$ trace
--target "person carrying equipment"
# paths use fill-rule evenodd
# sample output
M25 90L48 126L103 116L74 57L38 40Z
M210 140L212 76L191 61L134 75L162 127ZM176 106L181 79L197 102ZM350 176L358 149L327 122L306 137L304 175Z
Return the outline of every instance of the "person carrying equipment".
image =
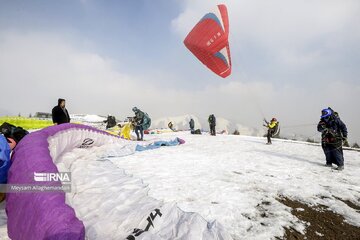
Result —
M268 128L267 135L267 144L272 144L271 139L271 137L278 135L279 129L279 123L276 118L272 118L270 122L268 122L265 118L264 121L266 124L262 125Z
M137 136L137 140L139 141L143 141L144 130L146 130L150 127L151 123L151 120L148 114L146 113L145 113L136 107L133 107L132 111L135 113L134 122L135 128L135 132Z
M342 147L344 142L347 142L347 136L348 134L346 125L341 121L339 117L335 115L333 110L330 108L326 108L321 111L321 115L320 120L318 124L317 129L321 134L322 142L321 140L323 150L326 158L326 166L331 167L333 163L337 165L336 170L344 170L344 162L343 151Z

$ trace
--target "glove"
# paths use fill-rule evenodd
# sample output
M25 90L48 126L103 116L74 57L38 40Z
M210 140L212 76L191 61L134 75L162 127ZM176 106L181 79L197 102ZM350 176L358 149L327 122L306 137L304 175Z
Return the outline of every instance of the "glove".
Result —
M327 131L326 124L324 122L320 122L322 123L319 123L319 127L321 132L326 132Z
M342 137L342 141L344 146L349 146L349 144L347 138L348 137Z

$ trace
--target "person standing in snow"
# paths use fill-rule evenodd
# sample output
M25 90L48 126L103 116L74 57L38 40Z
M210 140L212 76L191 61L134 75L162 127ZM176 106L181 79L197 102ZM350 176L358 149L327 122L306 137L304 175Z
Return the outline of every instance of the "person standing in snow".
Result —
M216 119L214 115L215 114L210 114L208 120L210 129L210 133L212 136L216 136L216 129L215 131L216 123Z
M66 108L65 107L65 99L58 98L58 105L53 108L52 111L52 119L54 124L57 125L70 122L70 117Z
M193 134L195 130L194 131L195 125L194 120L191 118L189 122L189 125L191 133Z
M264 126L268 128L267 135L267 144L272 144L271 139L277 131L278 129L278 122L276 118L272 118L270 122L268 122L265 118L264 120L266 124L266 126L264 123Z
M143 139L143 131L144 131L142 126L144 119L144 114L141 110L136 107L133 107L132 111L135 113L135 116L133 120L134 122L135 128L135 132L137 136L137 140L140 141L144 140Z
M135 132L137 136L137 140L139 141L143 141L143 138L144 130L148 130L151 125L151 119L147 113L145 113L136 107L135 106L132 110L135 114L135 116L133 120L135 127Z
M344 170L344 160L342 147L343 143L347 141L347 134L348 134L346 125L341 121L339 117L335 115L332 109L327 108L322 110L321 114L321 118L318 124L317 128L320 133L321 131L322 142L321 140L323 150L326 158L326 166L331 167L333 163L337 165L337 170Z

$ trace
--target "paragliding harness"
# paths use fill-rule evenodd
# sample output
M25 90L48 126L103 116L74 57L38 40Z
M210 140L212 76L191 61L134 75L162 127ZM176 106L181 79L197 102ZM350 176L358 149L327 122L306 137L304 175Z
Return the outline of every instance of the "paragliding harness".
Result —
M325 145L331 145L336 148L338 148L342 147L343 142L343 138L341 134L337 132L333 129L329 128L327 128L323 131L322 136L322 144Z
M325 130L322 131L322 145L330 145L336 148L341 148L343 144L343 136L341 132L339 132L337 126L336 129L331 128L327 128L324 126L326 125L325 122L321 122L325 125L323 126L321 127ZM336 115L334 111L334 110L329 107L328 109L329 109L334 113L329 117L333 120L331 121L335 121L336 119L340 119L337 112Z
M24 129L21 127L17 127L13 125L6 122L4 122L0 127L0 132L6 137L4 138L8 138L12 139L18 144L21 139L29 133L29 132Z
M144 113L143 124L142 122L143 130L145 130L149 129L149 128L151 125L151 119L147 113Z
M279 137L280 133L280 129L279 122L277 122L275 126L272 130L272 137Z
M324 134L322 140L325 143L333 143L337 142L338 138L339 140L340 138L336 132L332 129L331 129L328 128L324 130Z

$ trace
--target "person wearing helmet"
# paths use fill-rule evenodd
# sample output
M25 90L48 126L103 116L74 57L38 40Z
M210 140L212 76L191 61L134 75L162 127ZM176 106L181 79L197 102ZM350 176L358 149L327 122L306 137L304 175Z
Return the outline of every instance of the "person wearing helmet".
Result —
M268 128L267 135L267 144L272 144L271 140L271 136L272 138L273 136L277 131L278 127L278 122L276 118L272 118L270 122L268 122L265 118L264 121L266 124L263 125Z
M322 142L321 140L323 150L326 158L326 166L330 167L334 164L337 165L337 170L344 170L344 160L342 147L343 143L347 141L347 134L348 134L346 125L341 121L339 117L336 116L331 108L326 108L321 111L321 115L320 120L318 124L317 129L321 134Z
M141 110L136 107L133 107L132 111L135 113L134 122L135 127L135 131L137 138L138 141L143 141L144 130L143 127L144 120L145 114Z

